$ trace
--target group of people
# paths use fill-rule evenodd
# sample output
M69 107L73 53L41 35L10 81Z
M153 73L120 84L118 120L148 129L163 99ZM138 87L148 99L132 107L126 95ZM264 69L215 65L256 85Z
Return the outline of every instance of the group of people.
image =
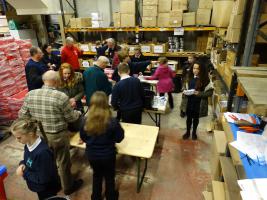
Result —
M129 49L125 46L120 48L113 39L108 39L105 44L99 44L96 49L98 57L94 65L80 74L78 58L83 53L79 48L75 47L72 38L67 38L61 53L61 62L52 54L50 44L43 47L44 55L39 48L34 47L30 49L31 58L25 68L29 92L26 96L22 107L19 113L19 119L12 124L11 130L17 140L25 145L24 157L17 170L17 174L25 179L30 190L37 192L40 200L56 195L61 188L67 196L77 190L83 185L83 180L74 178L71 173L70 146L70 136L69 125L75 123L81 123L80 132L80 139L86 143L86 154L93 171L93 186L91 200L97 200L102 199L102 182L105 178L106 198L110 200L118 199L119 194L115 187L115 176L116 154L115 143L121 142L125 135L119 121L138 124L142 124L142 113L145 99L143 86L137 76L155 63L144 58L139 47L135 48L135 56L129 57ZM193 123L192 139L197 139L196 131L199 121L201 106L207 103L207 98L212 93L213 89L206 72L203 62L193 60L185 70L184 89L195 89L194 95L188 96L184 95L181 109L187 117L187 131L182 139L190 138L190 131ZM157 62L159 65L154 73L149 79L159 79L157 90L161 96L167 94L171 109L175 107L172 94L174 87L172 80L175 74L168 66L168 60L164 57L160 57ZM114 70L113 78L116 82L113 88L111 82L105 74L104 69L111 65ZM87 117L83 117L84 110L82 100L85 95L88 108ZM117 118L112 117L111 106L117 111ZM104 54L108 50L108 57Z

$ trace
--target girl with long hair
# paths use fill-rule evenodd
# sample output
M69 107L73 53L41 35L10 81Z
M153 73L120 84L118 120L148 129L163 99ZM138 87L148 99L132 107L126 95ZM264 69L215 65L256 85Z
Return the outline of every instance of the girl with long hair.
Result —
M91 198L93 200L97 200L102 199L102 182L103 178L105 179L106 189L105 195L108 200L118 200L118 191L115 190L115 177L116 155L116 150L115 143L118 143L122 141L124 137L124 131L119 123L116 119L112 117L111 111L108 102L108 98L104 92L97 91L93 94L91 98L88 113L85 122L84 126L80 132L80 136L82 140L86 143L86 154L88 158L90 164L93 170L93 186Z
M58 88L58 90L62 91L63 92L70 98L69 100L72 107L77 109L83 112L83 106L81 100L82 99L84 95L83 78L81 73L77 72L74 71L71 65L67 63L62 63L59 70L60 80L60 84Z

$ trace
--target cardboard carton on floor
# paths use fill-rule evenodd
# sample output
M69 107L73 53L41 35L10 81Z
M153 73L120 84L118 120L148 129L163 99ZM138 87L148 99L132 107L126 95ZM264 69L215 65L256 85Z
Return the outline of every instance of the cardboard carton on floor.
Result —
M209 25L210 23L211 13L211 9L198 9L197 11L196 20L196 24L199 25Z
M135 27L136 23L135 25L135 15L133 14L121 14L121 27Z
M157 5L154 5L150 6L143 6L143 16L148 17L156 17L158 14L158 7Z
M188 1L186 0L172 0L172 10L187 10L188 8Z
M159 0L158 8L158 12L160 13L169 12L171 11L171 6L172 0Z
M213 5L213 0L199 0L199 8L202 9L212 9Z
M192 26L196 24L196 13L194 12L190 12L188 13L183 13L183 26Z
M160 0L143 0L143 5L158 5L158 1Z
M76 18L76 24L77 28L90 27L92 27L92 21L90 17L86 17L82 18Z
M144 17L146 16L142 17L142 27L156 27L157 25L157 17Z
M168 27L171 25L169 24L170 14L168 13L159 13L158 16L158 23L157 21L158 27Z
M125 14L135 14L136 10L135 8L136 8L135 4L135 0L121 0L120 3L120 13Z
M214 1L213 4L213 10L212 15L211 24L217 27L228 27L232 10L233 4L234 6L234 1Z
M115 12L114 14L113 12L113 17L114 27L121 27L121 13L119 12Z
M232 14L230 19L229 26L229 27L234 28L240 29L242 26L243 18L243 14L239 15L236 15Z

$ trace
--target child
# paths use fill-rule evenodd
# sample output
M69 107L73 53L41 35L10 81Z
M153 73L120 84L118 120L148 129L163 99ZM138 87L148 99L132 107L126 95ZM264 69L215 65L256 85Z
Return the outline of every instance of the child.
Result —
M19 143L25 144L24 149L24 159L20 162L19 166L16 171L17 175L22 177L25 179L28 186L31 191L37 192L39 200L43 200L56 195L59 190L61 189L60 180L57 172L57 168L55 163L53 154L46 143L36 134L37 128L37 122L32 120L20 119L14 121L11 127L11 131Z
M115 189L115 174L116 156L116 152L115 143L118 143L122 141L124 137L124 131L118 121L112 117L111 111L109 107L107 95L104 92L96 91L91 98L90 103L88 114L84 126L80 132L80 136L82 140L86 143L86 153L90 164L93 170L93 189L91 197L92 200L98 200L102 199L102 183L103 177L105 180L106 190L105 194L107 199L114 200L118 200L118 193Z
M192 124L193 123L192 139L195 140L197 139L197 135L196 131L199 123L200 111L201 98L203 98L206 94L206 89L204 89L208 86L209 82L208 74L206 73L205 66L201 63L196 61L193 66L189 72L188 88L189 90L194 89L195 89L194 93L195 94L186 96L187 102L186 109L187 121L186 119L187 130L183 137L184 140L189 138Z
M152 76L152 77L146 79L153 80L158 79L159 81L157 85L157 92L161 93L160 94L160 96L164 96L165 93L168 93L169 103L171 109L175 108L174 107L172 92L174 89L173 78L175 77L175 73L168 67L168 61L166 57L161 57L158 59L159 65L155 72Z
M138 78L132 77L129 76L130 70L128 64L122 63L118 66L118 72L120 76L121 80L114 86L112 94L112 98L111 103L115 110L119 110L121 114L122 121L128 123L130 123L141 124L142 118L142 111L144 100L144 96L142 84Z
M189 55L188 58L188 60L184 63L183 67L182 78L182 87L185 88L186 80L187 82L188 78L189 72L193 65L195 61L195 57L193 55ZM186 109L184 105L185 101L184 98L186 98L183 94L181 103L180 108L180 115L183 119L184 118L186 114L186 110L184 109Z

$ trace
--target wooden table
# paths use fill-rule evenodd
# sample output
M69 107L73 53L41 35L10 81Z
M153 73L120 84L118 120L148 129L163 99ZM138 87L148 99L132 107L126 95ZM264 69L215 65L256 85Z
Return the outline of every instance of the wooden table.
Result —
M239 69L235 69L234 71L238 77L251 77L262 78L266 78L267 76L267 69L266 71L260 70L247 70Z
M238 77L238 83L240 83L242 89L245 93L248 98L251 102L253 104L256 106L266 106L267 108L267 79L265 78L261 78L243 77Z
M137 157L137 192L139 193L142 186L145 175L146 174L147 166L148 159L152 157L157 138L158 136L159 128L154 126L140 125L135 124L121 123L122 126L125 132L125 136L122 142L116 144L116 147L119 154ZM76 147L80 148L85 149L86 146L85 143L81 144L79 144L80 137L78 132L70 140L70 145ZM141 172L141 170L141 160L144 159L145 161L145 165L144 170L141 176L140 170Z

